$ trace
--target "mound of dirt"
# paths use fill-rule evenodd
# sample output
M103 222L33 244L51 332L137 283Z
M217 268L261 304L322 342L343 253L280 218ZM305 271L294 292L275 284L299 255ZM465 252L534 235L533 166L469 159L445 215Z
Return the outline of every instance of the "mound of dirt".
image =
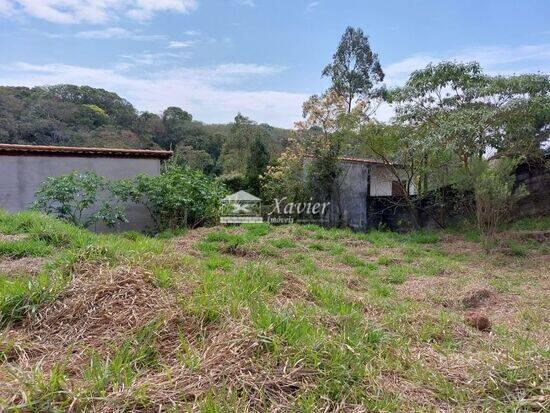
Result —
M496 290L494 287L483 285L470 288L458 301L461 307L465 309L471 309L480 307L492 298L496 296Z
M491 327L491 323L488 317L478 312L473 311L465 312L465 322L469 325L481 331L490 331Z

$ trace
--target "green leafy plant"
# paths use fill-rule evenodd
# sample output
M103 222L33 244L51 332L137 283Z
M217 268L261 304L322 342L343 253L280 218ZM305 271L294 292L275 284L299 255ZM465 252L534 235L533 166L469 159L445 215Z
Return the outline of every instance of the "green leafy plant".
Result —
M109 227L115 227L118 222L127 222L124 207L120 199L112 191L112 183L105 178L99 176L93 171L74 171L69 174L47 178L36 193L33 207L67 221L78 226L88 227L100 221Z
M165 165L162 173L157 176L140 175L132 180L123 180L116 182L113 190L116 195L122 199L142 204L149 210L159 230L173 229L181 227L193 227L214 221L219 215L221 208L221 200L227 193L225 188L222 184L199 171L190 169L171 162Z

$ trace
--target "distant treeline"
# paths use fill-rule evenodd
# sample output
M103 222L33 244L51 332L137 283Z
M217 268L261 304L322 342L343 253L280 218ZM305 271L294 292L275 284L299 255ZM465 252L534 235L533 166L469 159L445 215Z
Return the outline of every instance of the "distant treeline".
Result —
M242 185L248 175L254 175L253 169L264 168L263 163L276 159L287 144L290 131L265 124L258 124L238 113L234 123L209 125L194 120L191 114L178 107L168 107L160 114L138 111L131 103L112 92L87 86L56 85L44 87L0 87L0 143L104 147L139 148L146 149L161 148L174 150L178 159L192 167L211 175L222 175L237 186ZM257 160L258 154L263 154L263 159Z

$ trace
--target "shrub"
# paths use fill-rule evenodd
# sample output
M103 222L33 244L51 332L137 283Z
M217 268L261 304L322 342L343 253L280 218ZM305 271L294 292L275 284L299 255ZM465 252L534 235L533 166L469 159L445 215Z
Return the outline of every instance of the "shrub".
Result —
M476 215L478 227L481 232L488 236L493 236L499 227L510 219L510 213L518 199L525 195L526 191L523 187L514 189L515 177L513 173L518 161L514 159L503 158L491 163L481 160L476 164L474 164L474 190L476 205Z
M221 207L221 200L227 193L224 186L201 172L171 163L167 163L159 176L153 176L141 175L132 180L122 180L117 182L114 191L121 198L145 205L150 212L159 230L174 229L187 226L192 227L211 222L218 218Z
M105 178L98 176L95 172L89 171L82 172L74 171L69 174L47 178L36 193L33 207L54 215L77 226L88 227L98 222L102 222L109 227L113 227L119 222L127 222L125 211L120 199L112 191L112 183Z
M220 182L228 188L231 192L236 192L246 187L246 178L243 174L239 173L233 173L227 174L222 175L218 178Z

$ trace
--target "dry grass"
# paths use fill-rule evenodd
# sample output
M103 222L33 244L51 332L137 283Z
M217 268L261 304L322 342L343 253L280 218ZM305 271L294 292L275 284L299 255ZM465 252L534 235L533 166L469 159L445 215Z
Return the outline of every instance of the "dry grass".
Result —
M163 242L163 252L132 254L106 260L88 251L111 257L107 248L85 249L66 268L68 278L59 293L6 326L0 336L0 404L5 410L114 411L325 411L354 412L385 411L495 411L546 410L549 406L548 371L550 285L546 241L522 258L497 252L487 256L481 245L456 235L443 234L439 239L424 235L412 236L383 233L360 234L297 226L198 229ZM479 331L465 323L464 314L472 309L486 315L494 325L490 332ZM124 247L139 250L144 240ZM24 272L33 275L30 263Z
M12 259L8 258L0 260L0 273L4 273L12 276L16 275L25 274L35 275L39 273L48 261L48 260L42 257L24 257L17 259Z

